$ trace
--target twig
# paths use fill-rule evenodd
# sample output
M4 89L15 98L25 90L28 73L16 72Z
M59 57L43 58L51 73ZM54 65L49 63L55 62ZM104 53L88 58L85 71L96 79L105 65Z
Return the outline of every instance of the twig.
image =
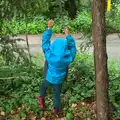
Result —
M7 78L0 78L0 80L9 80L14 79L19 77L9 77Z

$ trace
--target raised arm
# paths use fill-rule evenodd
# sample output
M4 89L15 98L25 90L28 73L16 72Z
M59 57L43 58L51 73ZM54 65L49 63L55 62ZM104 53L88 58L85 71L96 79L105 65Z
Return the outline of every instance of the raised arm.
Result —
M72 58L72 59L71 63L73 61L76 55L76 47L74 38L73 38L71 34L70 36L68 29L66 28L65 27L64 32L66 36L68 48L70 50Z
M44 53L46 60L50 60L49 59L51 53L50 52L50 39L52 35L52 31L51 28L53 27L54 21L53 20L49 20L48 23L48 29L43 33L42 38L42 49Z
M68 47L69 51L70 50L72 58L72 59L71 63L73 61L76 55L76 47L74 37L73 39L72 35L68 35L66 36Z
M50 29L48 29L43 33L42 38L42 49L44 53L46 60L48 60L50 56L50 39L52 35L52 30Z

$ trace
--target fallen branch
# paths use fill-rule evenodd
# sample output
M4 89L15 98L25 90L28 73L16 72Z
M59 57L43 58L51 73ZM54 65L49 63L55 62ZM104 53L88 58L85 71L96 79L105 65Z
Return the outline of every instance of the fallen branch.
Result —
M7 78L0 78L0 80L9 80L14 79L19 77L9 77Z

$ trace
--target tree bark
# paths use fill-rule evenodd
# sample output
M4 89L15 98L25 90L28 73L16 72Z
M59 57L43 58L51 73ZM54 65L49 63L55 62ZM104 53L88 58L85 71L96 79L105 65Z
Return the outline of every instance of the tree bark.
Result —
M28 52L30 62L31 61L31 57L29 44L28 39L28 17L26 12L25 16L26 28L26 34L25 32L26 36L26 40Z
M97 111L97 120L111 120L109 119L109 115L108 92L108 76L107 59L106 42L106 33L105 16L105 0L93 0L93 34L94 52L94 64L95 68L96 82L96 93Z

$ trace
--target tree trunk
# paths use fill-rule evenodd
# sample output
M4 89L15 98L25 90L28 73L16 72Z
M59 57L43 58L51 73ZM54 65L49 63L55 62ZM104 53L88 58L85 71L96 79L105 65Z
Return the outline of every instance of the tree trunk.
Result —
M30 49L28 39L28 17L26 12L25 16L26 28L26 40L28 52L30 61L31 61Z
M62 4L61 0L58 0L59 10L58 14L60 11L60 15L62 15Z
M107 60L106 43L106 33L105 16L105 0L93 0L93 34L94 52L94 63L95 67L96 83L96 93L97 111L97 120L111 120L109 119L108 96L108 75Z

